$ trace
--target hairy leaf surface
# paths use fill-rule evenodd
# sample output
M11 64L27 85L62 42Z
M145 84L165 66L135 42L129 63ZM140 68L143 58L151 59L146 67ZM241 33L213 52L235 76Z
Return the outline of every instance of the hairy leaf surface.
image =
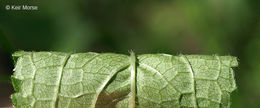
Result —
M120 54L108 53L77 53L45 52L28 52L20 51L13 54L16 63L12 80L13 85L16 92L11 96L14 106L18 108L136 108L158 108L199 107L222 108L230 107L230 93L236 89L233 71L231 67L236 67L238 63L235 57L227 56L186 55L182 55L174 56L166 54L147 54L136 56L132 52L130 56Z

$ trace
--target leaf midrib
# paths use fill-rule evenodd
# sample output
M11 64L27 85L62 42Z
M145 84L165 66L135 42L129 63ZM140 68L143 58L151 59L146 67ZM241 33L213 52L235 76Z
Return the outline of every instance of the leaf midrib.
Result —
M188 58L186 57L188 56L182 55L181 56L187 63L189 67L191 76L192 78L191 77L192 81L192 83L193 89L192 87L193 91L192 94L195 102L195 106L193 107L197 108L198 107L198 103L196 97L196 89L195 80L194 71L192 66Z
M59 93L59 92L61 88L61 84L62 76L64 72L63 72L65 67L68 62L69 58L71 57L72 53L70 53L66 55L64 62L62 65L61 72L60 71L58 82L59 80L57 87L58 85L58 88L56 94L54 103L54 107L58 108L57 107L58 103L57 99L58 101L59 95L58 97Z

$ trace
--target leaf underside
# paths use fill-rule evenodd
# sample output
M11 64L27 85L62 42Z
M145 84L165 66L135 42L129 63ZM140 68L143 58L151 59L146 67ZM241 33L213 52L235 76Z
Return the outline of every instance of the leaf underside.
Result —
M28 52L20 51L13 54L13 57L16 58L15 71L11 78L16 93L12 94L11 96L14 107L19 108L103 108L155 108L202 107L218 108L221 107L226 108L230 107L230 93L236 89L233 71L231 67L237 67L238 63L236 58L231 56L217 56L195 55L182 55L174 56L166 54L146 54L135 57L134 54L130 56L120 54L108 53L77 53L73 54L69 53L53 52Z

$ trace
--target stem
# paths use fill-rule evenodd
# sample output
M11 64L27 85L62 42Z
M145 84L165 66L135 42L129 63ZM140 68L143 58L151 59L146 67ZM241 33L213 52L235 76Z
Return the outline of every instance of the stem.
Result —
M136 78L135 79L136 75L136 59L135 55L133 51L130 51L130 64L131 78L130 77L131 85L131 90L130 97L131 101L130 99L131 104L130 102L130 108L135 108L135 102L136 88L135 89L136 85L136 80L135 82Z

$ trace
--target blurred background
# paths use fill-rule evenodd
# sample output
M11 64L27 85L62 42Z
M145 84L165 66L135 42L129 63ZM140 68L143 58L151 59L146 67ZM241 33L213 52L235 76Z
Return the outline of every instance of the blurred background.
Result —
M232 108L260 108L260 0L148 0L53 0L0 0L0 107L6 107L11 106L10 94L14 92L9 78L12 73L13 65L11 54L15 51L19 50L32 51L54 51L77 52L87 52L91 51L98 52L113 52L127 54L131 48L138 54L149 53L166 53L176 55L181 53L186 54L230 55L239 57L239 67L235 69L236 80L238 89L232 93ZM38 11L18 11L5 9L5 5L34 5L38 6Z

